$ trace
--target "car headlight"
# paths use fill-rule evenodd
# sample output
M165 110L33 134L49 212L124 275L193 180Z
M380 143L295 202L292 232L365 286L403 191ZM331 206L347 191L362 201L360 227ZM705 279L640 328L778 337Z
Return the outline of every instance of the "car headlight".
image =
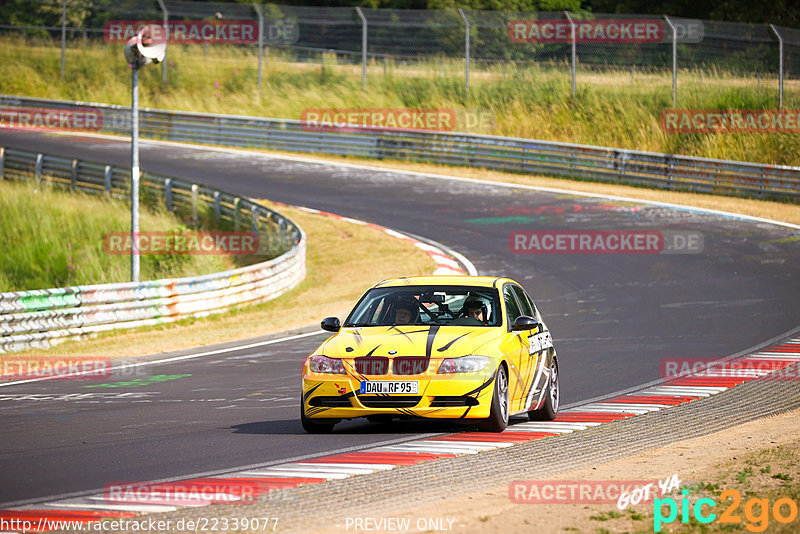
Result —
M443 360L438 370L438 374L459 373L466 373L477 372L485 369L491 360L489 357L476 355L469 355L464 357L454 358L447 358Z
M316 355L309 358L309 367L312 372L320 373L339 374L345 374L345 369L341 359L335 359L320 355Z

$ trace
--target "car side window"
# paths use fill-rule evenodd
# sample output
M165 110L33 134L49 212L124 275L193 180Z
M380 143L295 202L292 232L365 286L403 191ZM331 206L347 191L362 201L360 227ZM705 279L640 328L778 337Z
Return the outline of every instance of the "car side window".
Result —
M510 285L506 285L503 292L505 303L509 327L514 321L518 317L522 314L517 303L516 299L513 294Z
M517 286L511 286L513 290L516 295L520 305L520 310L521 314L532 317L536 317L531 303L524 292L521 287Z

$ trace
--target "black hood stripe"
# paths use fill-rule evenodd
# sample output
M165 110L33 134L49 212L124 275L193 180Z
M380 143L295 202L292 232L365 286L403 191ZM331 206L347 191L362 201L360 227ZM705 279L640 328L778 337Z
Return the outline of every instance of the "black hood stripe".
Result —
M360 347L362 343L362 338L359 332L355 330L351 331L352 336L353 335L356 345Z
M454 343L460 339L469 335L469 333L465 333L455 338L450 341L445 345L436 350L439 352L443 352L450 348Z
M433 345L434 339L440 327L439 325L432 325L429 329L426 344L426 358L430 359Z
M392 326L388 329L391 330L395 330L398 332L397 333L393 335L401 335L403 336L411 342L411 338L406 333L401 330L396 326Z

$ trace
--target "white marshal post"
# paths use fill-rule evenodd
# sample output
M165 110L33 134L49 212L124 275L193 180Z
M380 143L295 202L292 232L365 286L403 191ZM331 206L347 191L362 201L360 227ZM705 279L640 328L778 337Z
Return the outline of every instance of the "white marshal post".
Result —
M125 57L132 69L132 81L131 130L131 281L139 282L139 249L138 245L139 223L139 165L138 142L138 69L151 62L159 63L164 60L166 52L166 29L156 25L151 25L141 29L136 36L127 41L124 51Z

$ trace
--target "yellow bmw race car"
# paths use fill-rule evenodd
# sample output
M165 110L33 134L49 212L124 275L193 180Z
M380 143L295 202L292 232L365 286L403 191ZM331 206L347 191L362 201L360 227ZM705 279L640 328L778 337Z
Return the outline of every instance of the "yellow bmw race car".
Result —
M373 421L384 421L396 417L408 417L474 420L482 430L500 432L507 426L510 415L527 413L531 419L555 419L559 402L558 363L551 336L534 303L519 284L508 278L460 276L430 276L384 280L364 294L342 325L337 317L325 318L320 325L324 330L336 332L305 360L303 367L301 410L302 425L307 432L329 432L342 419L365 417Z

